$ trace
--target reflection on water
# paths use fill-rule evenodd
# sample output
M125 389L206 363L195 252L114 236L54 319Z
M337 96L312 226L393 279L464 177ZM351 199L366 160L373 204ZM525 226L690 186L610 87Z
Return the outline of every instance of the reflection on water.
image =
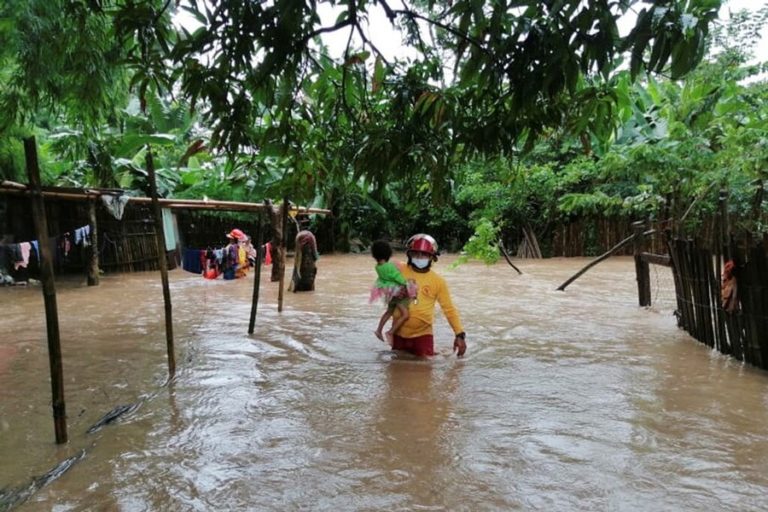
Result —
M284 312L276 312L277 288L264 274L255 334L246 335L253 280L209 282L176 270L172 274L178 377L167 386L160 280L155 272L105 277L98 288L87 288L75 279L57 284L70 443L60 448L54 444L42 295L39 289L0 289L0 487L18 488L83 449L87 455L63 476L32 496L19 510L556 510L763 510L768 483L768 375L708 350L675 328L669 270L652 270L655 308L638 309L632 259L616 258L600 264L560 293L554 289L587 262L582 259L520 261L521 276L504 263L489 268L475 263L449 268L452 257L441 258L437 268L446 276L468 333L469 354L461 361L451 354L452 335L445 321L438 314L436 357L424 362L393 354L372 335L382 306L367 304L368 288L376 276L369 256L323 256L314 293L287 294ZM85 431L115 406L134 404L138 408L92 434Z

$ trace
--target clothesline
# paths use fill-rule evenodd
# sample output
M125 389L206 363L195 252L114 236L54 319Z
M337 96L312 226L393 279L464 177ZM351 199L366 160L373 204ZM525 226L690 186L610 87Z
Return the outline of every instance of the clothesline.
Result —
M18 270L21 268L27 268L32 250L34 250L38 263L40 262L39 240L31 240L15 243L0 243L0 247L7 248L12 259L10 263L14 265L14 270ZM60 239L63 243L62 249L66 258L71 250L71 242L68 238L74 234L74 244L77 246L87 247L90 243L91 225L85 225L57 236L49 237L49 243L56 247ZM5 267L5 253L0 259L0 272L8 271Z
M227 258L237 258L237 255L228 254L226 245L225 247L200 249L190 248L185 249L182 256L182 268L190 273L201 274L209 278L214 278L222 273L222 268L226 267ZM272 263L270 251L271 244L268 242L262 245L265 249L265 266ZM246 256L250 259L255 258L256 254L252 251ZM217 270L207 276L206 271Z

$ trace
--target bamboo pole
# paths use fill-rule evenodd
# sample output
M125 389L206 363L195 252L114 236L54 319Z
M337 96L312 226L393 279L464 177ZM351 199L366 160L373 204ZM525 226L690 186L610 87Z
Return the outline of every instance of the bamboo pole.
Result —
M44 201L41 191L41 186L35 137L24 138L24 145L27 173L33 193L31 200L34 221L37 233L38 245L40 252L40 267L46 318L46 323L52 395L52 403L56 444L63 444L68 441L63 378L63 369L56 295L51 249L49 243L48 229Z
M648 262L643 259L642 255L644 247L644 238L642 234L644 227L644 221L638 221L633 223L633 235L634 257L638 290L638 298L639 306L646 307L651 305L650 279L649 266Z
M130 239L126 236L122 239L122 243L126 260L125 261L129 272L132 272L138 270L134 268L134 261L140 259L136 257L136 252ZM127 236L127 230L126 233Z
M270 282L279 282L282 269L281 249L283 237L282 228L282 213L281 206L275 206L268 200L264 202L271 206L268 211L269 215L269 220L271 228L270 247L272 262L272 267L270 273Z
M261 265L263 253L263 241L262 214L259 212L258 217L257 230L255 239L256 243L256 260L254 270L254 284L252 300L252 305L248 330L248 334L253 334L254 330L259 298L260 287Z
M595 259L566 281L557 288L557 291L564 291L566 287L592 267L611 256L615 252L633 240L636 235L634 234L623 240L600 256ZM645 236L652 234L656 231L654 230L649 230L641 234Z
M528 225L528 230L529 236L532 242L535 258L540 259L542 258L541 250L536 236L532 229Z
M280 261L281 267L279 279L278 304L278 312L282 312L283 308L285 272L286 264L287 242L287 220L288 216L289 202L285 197L282 208L281 215L282 234L280 244L281 245L279 253L281 262Z
M672 233L670 228L666 228L663 232L668 254L669 254L675 290L675 296L677 308L676 313L677 323L678 327L684 327L684 315L685 311L684 304L682 300L682 286L681 271L679 259L679 254L677 246L677 241L672 239Z
M647 252L643 252L639 255L645 262L662 266L670 267L671 263L670 256L666 255L656 254Z
M28 186L24 184L19 183L7 180L3 180L0 182L0 186L4 187L5 188L14 189L24 191L29 190Z
M91 227L91 231L90 260L88 270L87 282L88 286L97 286L99 283L99 264L98 241L98 231L95 199L89 200L89 220Z
M670 251L673 261L673 268L675 269L676 283L676 296L678 305L679 319L679 326L691 334L692 332L689 326L689 304L687 301L687 282L685 276L686 269L684 259L684 242L678 238L671 238L675 236L670 228L667 232L669 237Z
M719 257L719 253L716 249L718 237L717 236L718 222L713 214L711 223L712 227L711 242L704 252L704 258L702 262L706 270L706 284L708 293L707 300L709 305L708 312L709 327L712 338L713 346L721 353L728 354L729 350L721 336L719 314L721 310L720 299L720 279L719 274L716 269L719 267L719 261L716 263Z
M749 310L745 311L750 333L749 342L755 365L764 369L768 369L767 351L768 345L764 344L765 330L765 306L763 302L763 292L765 285L761 279L768 271L764 266L764 252L759 246L755 245L747 248L749 256L749 261L745 268L742 280L746 281Z
M710 284L711 264L711 252L700 243L697 249L697 253L699 260L700 275L699 279L701 290L703 321L705 331L704 333L707 345L713 348L717 348L714 333L714 326L712 316L712 310Z
M684 285L686 306L687 306L687 326L686 330L695 338L699 339L696 320L697 316L696 311L695 290L693 285L692 276L692 268L690 255L692 251L691 240L683 240L681 246L681 259L683 272L682 273Z
M768 330L768 288L766 284L764 276L768 275L768 261L764 248L758 244L753 250L752 264L754 269L754 275L755 279L752 284L754 289L757 300L757 321L759 326L757 330L760 334L757 340L759 346L761 357L761 367L768 370L768 340L765 335Z
M747 245L744 256L745 264L740 266L738 276L737 274L739 299L741 308L741 319L743 328L744 344L744 361L754 365L758 365L757 353L754 342L756 326L754 320L756 312L753 307L752 298L752 291L750 275L751 271L752 263L749 259L750 255L750 249Z
M715 280L718 286L713 290L716 301L715 303L716 307L715 311L718 335L721 347L730 354L735 354L733 339L729 339L727 327L727 312L722 308L721 299L723 256L724 239L722 210L724 198L722 189L719 195L719 207L716 213L716 228L713 237L715 241L713 245L713 249L715 253Z
M703 342L704 339L703 324L702 320L703 316L702 308L703 304L700 295L699 276L697 260L697 252L698 246L695 240L689 240L687 245L688 251L689 276L692 295L692 301L694 308L694 312L695 324L694 329L696 338Z
M710 309L714 341L718 350L724 354L730 354L730 349L725 340L723 333L721 318L722 314L721 303L719 264L719 250L710 250L709 258L707 262L711 305ZM718 226L716 224L713 233L717 233ZM718 241L718 237L714 235L713 239Z
M262 203L254 203L214 200L176 199L156 198L162 207L174 209L205 210L250 211L261 211L272 207ZM80 189L47 187L42 191L43 197L70 200L86 200L99 197L103 195L113 195L123 193L117 189ZM29 190L25 185L3 180L0 184L0 193L9 194L29 194ZM316 214L327 215L331 214L331 210L318 208L295 206L290 206L290 211L299 214ZM153 198L149 197L128 197L129 203L151 205Z
M160 204L164 207L182 209L214 209L245 211L262 211L269 207L263 203L252 203L228 201L208 200L168 199L159 199ZM291 212L295 212L298 214L331 214L330 210L324 209L288 205L286 208ZM151 198L141 197L130 197L128 202L133 202L139 204L145 204L149 203Z
M724 248L724 257L726 261L732 259L732 255L730 241L730 227L728 211L728 193L727 189L721 189L719 198L721 219L722 227L721 226Z
M712 348L716 348L713 329L711 305L710 278L711 268L711 253L699 242L696 247L697 268L698 268L697 282L699 287L699 300L701 304L702 322L704 340L707 345Z
M697 325L696 321L697 315L695 296L694 289L692 282L692 271L690 254L692 250L692 241L682 241L681 247L681 259L683 267L683 277L685 296L687 311L687 330L693 337L698 337Z
M43 198L70 200L78 200L82 201L91 199L100 195L89 193L75 193L63 192L41 191ZM4 185L0 189L0 193L15 195L27 195L30 193L29 189L18 189L14 187L8 187Z
M162 215L160 204L157 195L157 189L155 171L151 147L147 147L146 163L151 192L156 234L156 239L158 254L158 259L161 275L165 313L165 323L168 361L169 379L172 379L175 375L175 359L173 333L172 310L166 255L166 249Z

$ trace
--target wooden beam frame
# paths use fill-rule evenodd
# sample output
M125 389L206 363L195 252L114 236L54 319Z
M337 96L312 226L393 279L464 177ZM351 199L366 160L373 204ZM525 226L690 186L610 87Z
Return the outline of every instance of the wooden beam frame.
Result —
M201 200L189 199L172 199L158 198L159 205L164 208L196 210L256 211L266 210L273 207L264 203L256 203L214 200L208 199ZM44 198L84 201L106 195L121 195L124 191L116 189L78 189L59 187L42 187L42 194ZM5 180L0 183L0 193L22 195L31 194L32 192L27 185ZM300 206L290 206L289 213L330 215L331 211L327 209L315 208ZM145 197L126 196L129 203L152 205L152 198Z

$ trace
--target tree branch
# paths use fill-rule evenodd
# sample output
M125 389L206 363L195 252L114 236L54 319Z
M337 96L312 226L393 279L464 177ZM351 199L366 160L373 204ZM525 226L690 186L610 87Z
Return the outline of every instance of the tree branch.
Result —
M154 19L153 24L154 25L156 25L167 10L169 7L172 0L166 0L166 2L162 9L158 12Z
M421 20L445 30L457 37L475 46L495 61L496 60L491 52L479 41L467 34L446 24L433 19L431 19L413 11L409 10L396 10L394 14L400 14L412 19L416 19Z
M350 33L347 42L344 54L344 61L342 64L342 88L341 92L342 102L345 110L349 116L352 122L356 122L356 118L347 102L346 95L347 69L349 58L349 51L356 24L355 22L350 30ZM356 12L353 7L352 14Z
M302 40L302 44L306 44L306 42L319 35L325 33L335 32L336 31L355 23L355 18L351 16L343 20L330 27L323 27L312 32L306 36Z
M394 25L396 16L396 14L386 1L387 0L379 0L379 1L391 23Z
M364 44L366 44L371 47L371 48L376 54L380 58L388 65L386 66L391 66L389 62L379 49L366 37L362 29L358 23L355 23L355 25L359 34L362 39Z

